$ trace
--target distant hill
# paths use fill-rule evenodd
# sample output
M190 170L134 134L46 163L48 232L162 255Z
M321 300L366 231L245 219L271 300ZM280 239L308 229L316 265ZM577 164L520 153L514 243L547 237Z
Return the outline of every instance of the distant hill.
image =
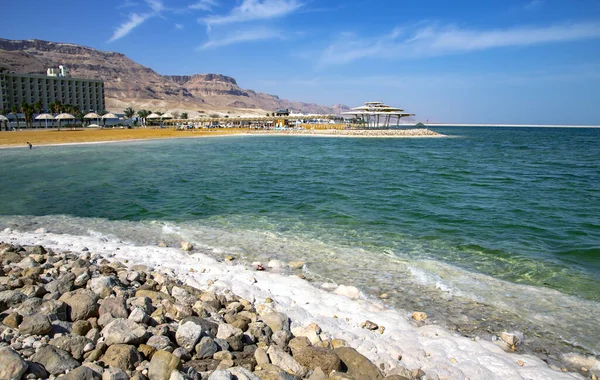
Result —
M150 68L140 65L121 53L102 51L79 45L38 40L9 40L0 38L0 62L9 66L14 72L36 74L45 74L47 68L63 65L68 68L70 76L103 80L105 84L105 92L107 108L120 113L123 108L130 106L136 109L146 108L155 111L179 110L189 112L191 117L195 112L216 112L252 113L260 114L286 108L296 111L323 114L338 114L349 109L346 105L329 106L285 100L276 96L240 88L234 78L218 74L197 74L189 76L161 75Z

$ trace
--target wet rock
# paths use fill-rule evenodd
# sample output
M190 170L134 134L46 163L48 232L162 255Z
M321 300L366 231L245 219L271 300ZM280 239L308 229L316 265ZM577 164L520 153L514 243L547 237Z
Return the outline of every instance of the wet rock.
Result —
M509 345L512 346L516 346L521 340L520 336L522 336L522 334L517 333L513 333L503 332L501 335L501 339Z
M97 296L91 291L86 289L82 289L77 291L64 294L58 299L67 305L67 315L69 320L73 322L80 320L86 320L86 319L98 316Z
M16 351L9 347L2 347L0 350L0 379L15 380L19 380L23 374L27 371L28 365L27 363Z
M373 364L364 356L359 353L354 349L349 347L342 347L334 350L335 354L339 357L343 364L347 369L348 374L357 380L379 379L383 379L383 376L378 368Z
M310 370L313 370L319 366L325 373L329 373L332 371L339 371L341 368L341 363L340 359L333 351L319 347L309 346L294 352L294 359L303 366Z
M278 260L270 260L266 266L272 269L280 269L284 268L285 264L282 261Z
M149 380L168 380L171 374L171 372L178 368L180 363L180 359L170 353L166 351L157 351L153 356L148 369L148 374Z
M47 315L41 314L33 314L33 315L24 316L23 320L19 326L19 332L23 334L38 335L46 335L52 331L52 325Z
M100 360L107 366L115 367L124 370L128 370L135 369L135 367L141 360L140 356L135 346L123 344L116 344L109 346L105 353Z
M428 316L426 313L422 312L415 312L412 314L412 318L417 321L422 321L426 320Z
M76 360L66 351L57 348L51 345L42 347L29 359L33 362L41 364L51 375L57 375L69 370L79 367L80 363Z
M181 243L181 249L188 252L193 250L193 245L189 242L185 241Z
M355 299L355 300L360 298L360 292L357 288L353 286L339 285L333 292L336 294L345 296L351 299Z
M114 320L102 329L101 334L105 339L105 343L109 346L113 344L139 344L146 338L146 330L139 325L126 319L119 318Z
M301 269L304 267L305 263L304 261L292 261L288 263L289 268L294 269Z

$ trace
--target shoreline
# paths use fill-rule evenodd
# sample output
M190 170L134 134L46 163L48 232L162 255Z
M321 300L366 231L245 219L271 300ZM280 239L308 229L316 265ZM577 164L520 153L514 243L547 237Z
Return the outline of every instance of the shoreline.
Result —
M424 129L392 130L265 130L235 129L197 130L177 130L169 128L163 129L140 129L67 130L33 130L12 132L0 131L0 149L9 148L27 148L26 142L30 142L35 146L53 146L109 143L171 139L180 138L190 138L261 135L278 136L301 136L383 138L418 138L447 137L435 132Z
M104 238L53 234L42 231L34 233L21 233L7 229L0 233L0 240L11 244L40 245L58 250L79 251L86 248L105 257L111 261L128 261L128 265L139 263L171 272L185 283L206 290L222 292L229 288L234 294L257 303L269 298L275 299L276 311L286 313L292 320L294 328L316 322L329 337L343 339L378 366L382 365L386 372L400 365L410 369L422 369L429 375L437 375L441 378L480 378L499 379L510 378L519 379L544 378L567 379L584 378L577 374L551 368L539 358L530 355L505 352L499 345L489 341L466 338L435 325L413 321L408 313L387 308L379 302L370 300L348 288L339 287L333 292L317 287L295 275L286 275L276 270L258 272L247 266L233 261L220 262L200 252L186 252L176 248L145 246L135 246ZM386 328L383 332L366 330L360 326L366 319ZM204 273L189 271L195 267L207 268Z

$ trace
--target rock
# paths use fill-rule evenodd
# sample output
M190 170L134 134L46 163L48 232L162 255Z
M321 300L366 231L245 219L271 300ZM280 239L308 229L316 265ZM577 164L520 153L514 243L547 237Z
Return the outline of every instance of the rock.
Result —
M140 356L135 346L123 344L116 344L109 346L105 353L100 360L107 366L115 367L124 370L128 370L135 369L136 366L141 360Z
M295 376L272 364L266 364L260 367L262 369L254 371L254 375L258 376L262 380L298 380L300 377Z
M216 337L220 339L227 339L232 336L239 335L240 335L244 332L242 330L231 325L223 323L220 323L218 329Z
M112 292L112 287L116 285L115 277L110 276L102 276L93 278L89 282L89 287L95 294L101 298L105 298L109 296Z
M300 364L290 355L275 345L271 345L268 350L267 353L272 364L277 366L287 372L292 373L300 377L304 377L307 372L305 368Z
M69 292L62 295L58 300L67 304L67 313L69 321L85 320L89 318L96 317L98 316L97 296L91 291L87 289L83 289L73 292Z
M55 375L63 373L67 370L70 370L79 367L80 363L76 360L66 351L57 348L51 345L41 347L35 354L30 357L31 361L41 364L50 374Z
M300 269L304 267L305 263L304 261L292 261L288 263L289 268L294 269Z
M47 315L41 314L32 314L34 315L24 316L23 320L19 326L19 331L21 334L40 335L46 335L52 331L52 325Z
M7 290L3 291L0 291L0 304L4 304L8 307L14 306L26 300L27 296L19 291L15 290Z
M285 330L290 331L290 325L288 316L282 313L273 311L265 314L259 318L270 327L273 332L280 330Z
M171 346L172 342L171 341L167 336L159 335L153 335L147 340L146 344L154 348L158 351L163 350L170 346Z
M195 349L197 359L203 359L212 358L215 353L217 352L218 348L216 344L212 338L208 337L202 337L198 344L196 344Z
M187 380L187 377L182 372L175 370L171 373L169 380Z
M285 349L292 338L292 334L289 331L285 330L278 330L273 333L271 339L272 337L272 342L283 349Z
M73 333L81 336L85 336L92 328L92 327L89 321L85 320L79 320L74 323L72 327Z
M17 329L19 325L22 321L22 317L19 313L15 312L13 312L4 318L2 321L3 324L14 329Z
M153 356L148 369L148 376L149 380L168 380L170 376L172 371L178 368L180 361L180 359L170 353L166 351L157 351Z
M310 370L313 370L319 366L325 373L329 373L332 371L339 371L341 368L341 362L338 356L333 351L319 347L310 346L303 348L294 353L294 359L303 366Z
M35 375L35 378L44 379L48 378L49 374L46 370L41 364L32 362L29 362L29 366L25 374L25 378L30 378Z
M185 289L177 286L173 286L171 290L171 294L177 301L178 302L184 305L192 305L198 300Z
M27 371L28 367L27 363L16 351L9 347L2 347L0 350L0 379L13 380L20 380L22 375Z
M54 346L68 352L77 360L82 360L85 346L92 341L82 336L74 335L66 335L51 339L49 343Z
M262 380L257 376L252 373L252 372L245 368L240 366L236 366L236 367L229 368L228 371L233 375L236 380Z
M520 334L516 333L514 333L502 332L501 337L502 340L511 346L516 346L521 340L519 337Z
M361 324L361 327L365 329L372 330L376 330L380 327L375 323L371 321L367 320Z
M86 366L81 366L70 371L65 375L60 376L56 379L63 380L98 380L102 377L99 373Z
M345 296L351 299L355 299L355 300L360 298L360 292L357 288L353 286L339 285L333 292L336 294Z
M150 299L154 302L165 300L169 300L173 298L167 294L163 292L156 291L144 289L140 289L136 291L135 296L138 297L146 297Z
M191 322L201 326L204 333L205 334L211 337L216 337L218 330L218 324L203 318L192 316L181 319L179 325L187 324L185 323Z
M258 322L249 323L247 332L250 336L254 337L256 341L270 345L271 341L272 331L270 327L263 322L260 321Z
M179 345L189 351L191 351L199 340L203 332L202 327L192 322L189 321L184 324L179 325L176 334L176 340Z
M193 245L189 242L185 241L181 243L181 249L184 251L188 251L188 252L193 250Z
M254 353L254 357L256 361L258 366L261 366L265 364L269 364L270 362L269 358L267 354L264 349L260 348L257 348Z
M292 333L297 337L304 337L308 338L311 344L315 344L321 341L320 335L322 331L320 327L316 323L312 323L307 326L299 326L292 329Z
M233 379L232 375L229 371L225 370L217 370L212 373L208 378L208 380L231 380Z
M125 371L119 368L114 367L110 367L104 371L102 375L102 380L129 380L129 377Z
M417 321L423 321L427 319L427 314L423 312L414 312L411 317Z
M104 299L99 309L99 315L108 314L115 318L128 318L129 314L124 297L110 297Z
M349 347L341 347L334 350L335 353L346 367L348 374L352 376L356 380L382 379L384 378L379 369L364 356L359 353L354 349Z
M146 330L139 325L126 319L118 318L111 322L102 329L101 334L105 339L105 343L109 346L113 344L137 344L142 342L146 336Z
M293 338L289 341L288 346L292 351L292 354L295 355L295 353L306 347L310 346L311 344L310 340L307 337L303 336L298 336Z
M48 293L54 293L63 294L68 292L72 290L74 285L75 275L72 273L63 273L56 279L49 283L45 285L45 288Z
M278 260L270 260L267 265L267 267L274 269L280 269L284 268L285 265L282 261Z
M138 323L147 323L150 318L150 316L142 309L138 307L137 307L133 309L128 318L131 321Z
M407 368L400 366L393 369L388 372L386 378L389 378L390 376L394 376L398 378L398 380L410 380L413 378L412 373L412 371Z

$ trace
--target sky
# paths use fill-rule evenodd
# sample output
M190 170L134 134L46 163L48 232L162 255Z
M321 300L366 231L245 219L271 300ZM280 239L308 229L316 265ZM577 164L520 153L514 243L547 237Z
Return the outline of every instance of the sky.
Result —
M419 121L458 123L572 124L600 125L600 0L241 0L63 0L56 2L33 0L1 0L3 10L0 37L11 39L37 39L78 44L105 51L119 52L161 74L186 75L201 73L218 73L234 77L242 88L273 94L285 99L329 105L342 104L354 107L369 101L381 101L415 114Z

